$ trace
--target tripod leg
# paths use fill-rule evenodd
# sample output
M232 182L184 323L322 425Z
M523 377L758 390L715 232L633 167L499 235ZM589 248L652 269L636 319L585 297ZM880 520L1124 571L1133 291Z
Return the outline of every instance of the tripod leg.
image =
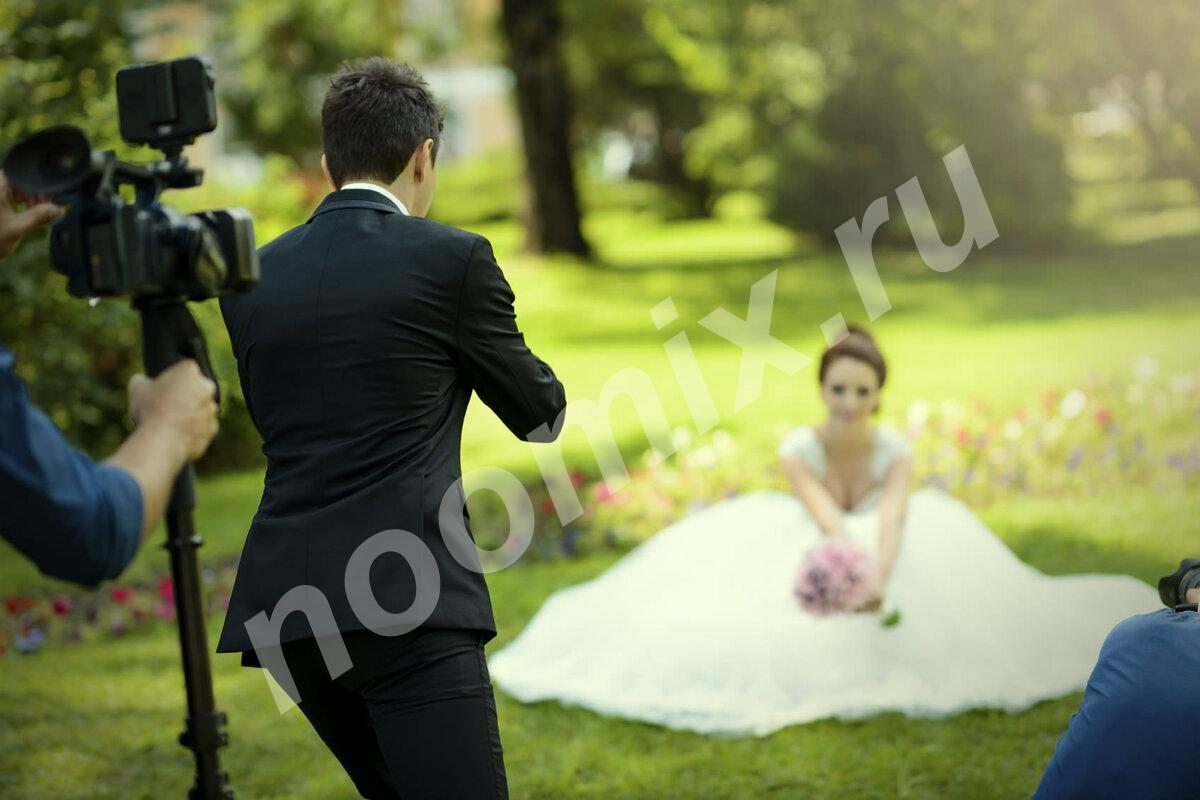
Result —
M220 769L218 749L228 743L228 736L222 729L226 721L224 713L216 711L201 598L202 591L196 551L204 541L195 533L193 513L195 506L194 467L188 463L176 479L166 516L167 540L164 545L169 553L175 590L175 604L182 656L188 713L185 730L179 737L180 743L193 751L196 765L195 782L188 794L189 800L231 800L234 794L228 786L228 775ZM143 304L139 308L143 322L144 361L147 374L153 377L184 357L195 358L211 377L206 348L195 320L181 301L158 305Z

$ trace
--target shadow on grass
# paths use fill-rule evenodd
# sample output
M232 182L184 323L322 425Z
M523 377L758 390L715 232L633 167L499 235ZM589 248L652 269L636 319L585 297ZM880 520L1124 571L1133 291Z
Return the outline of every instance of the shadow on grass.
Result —
M1059 321L1073 318L1145 313L1155 308L1169 314L1171 308L1200 299L1200 271L1189 268L1200 248L1200 236L1183 236L1124 246L1040 256L974 250L957 270L941 274L926 267L914 249L877 248L878 273L892 306L886 313L889 323L920 318L939 324L977 325ZM839 311L850 322L868 317L841 251L795 251L790 253L748 258L718 254L704 260L675 263L668 260L622 266L608 271L576 270L565 278L564 289L620 309L622 314L603 317L595 327L561 329L556 337L565 344L644 345L684 327L696 332L698 340L716 335L697 329L695 322L720 305L744 319L752 285L772 271L779 270L771 324L771 334L785 341L820 340L820 324ZM679 321L656 332L649 310L669 296L675 304Z

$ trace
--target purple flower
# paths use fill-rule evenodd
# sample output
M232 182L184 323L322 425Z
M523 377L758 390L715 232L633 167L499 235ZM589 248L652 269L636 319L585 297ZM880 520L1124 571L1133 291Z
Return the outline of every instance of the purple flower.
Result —
M580 527L572 525L567 527L564 531L562 543L562 551L564 555L570 557L575 555L577 542L581 534Z
M17 637L14 641L14 646L17 651L27 654L34 652L46 643L46 635L38 628L30 628L25 636Z
M1070 471L1074 471L1078 469L1082 462L1083 456L1083 451L1082 447L1076 447L1070 455L1067 464L1067 466Z

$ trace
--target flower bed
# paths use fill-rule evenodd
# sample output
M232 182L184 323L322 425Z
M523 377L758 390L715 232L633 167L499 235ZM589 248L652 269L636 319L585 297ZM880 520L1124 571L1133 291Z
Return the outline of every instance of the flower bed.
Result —
M1084 497L1130 487L1161 494L1195 489L1200 483L1200 376L1187 374L1163 375L1152 358L1140 357L1127 377L1096 378L1077 388L1047 390L1037 401L1003 415L983 401L913 402L903 416L882 421L906 433L915 450L915 485L936 485L978 507L1012 495ZM673 433L677 451L664 461L648 450L630 470L630 482L614 491L601 479L576 470L570 476L585 512L563 527L546 487L540 482L528 487L535 513L534 537L523 557L544 559L575 556L604 547L627 547L645 540L679 517L739 493L767 488L788 490L772 448L741 447L726 431L718 430L697 441L682 427ZM32 653L49 642L122 635L133 627L160 624L173 619L173 589L169 576L147 585L118 585L106 591L66 593L55 596L16 595L5 598L0 627L0 654ZM468 508L479 545L487 550L500 546L508 528L507 516L497 496L483 491L471 497ZM224 613L237 563L206 564L204 575L206 614ZM525 542L507 542L507 547L526 547ZM776 442L787 430L774 430Z

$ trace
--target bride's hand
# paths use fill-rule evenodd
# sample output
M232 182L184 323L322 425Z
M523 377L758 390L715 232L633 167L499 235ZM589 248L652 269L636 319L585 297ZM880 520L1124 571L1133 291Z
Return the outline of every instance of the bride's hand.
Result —
M886 581L886 576L877 574L872 578L872 588L870 593L867 598L856 610L860 612L871 612L878 611L882 606L884 598L884 588Z
M883 599L883 594L876 589L867 600L855 610L864 613L877 611L882 607Z

